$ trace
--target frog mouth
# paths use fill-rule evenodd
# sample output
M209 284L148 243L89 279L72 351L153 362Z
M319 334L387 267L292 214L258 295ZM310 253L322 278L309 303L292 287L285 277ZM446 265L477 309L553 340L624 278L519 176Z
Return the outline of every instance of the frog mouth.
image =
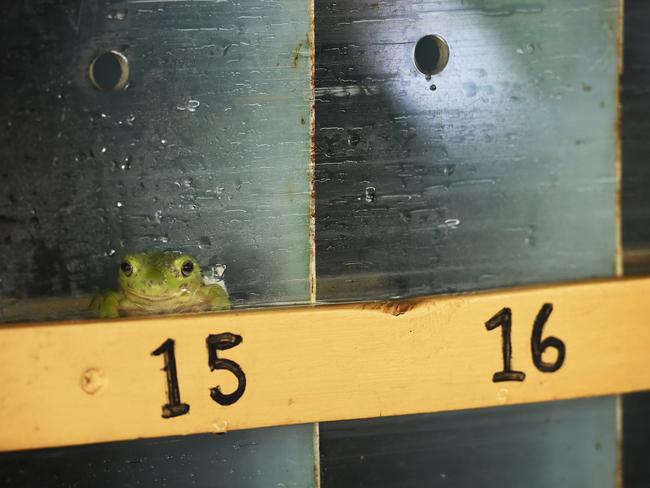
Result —
M154 295L156 296L145 295L131 291L128 291L128 295L132 298L136 299L136 301L142 301L154 303L168 301L173 299L177 299L184 296L187 296L187 293L180 292L178 293L170 294Z

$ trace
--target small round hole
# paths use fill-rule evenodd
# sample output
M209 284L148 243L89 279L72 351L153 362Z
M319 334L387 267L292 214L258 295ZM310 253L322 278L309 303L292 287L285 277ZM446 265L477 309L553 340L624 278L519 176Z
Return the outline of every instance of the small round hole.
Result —
M129 74L128 60L124 55L116 51L108 51L97 56L91 63L89 67L89 77L93 85L98 89L104 91L118 91L122 90L127 86Z
M419 39L415 46L413 55L414 63L417 69L426 76L430 76L441 72L447 65L449 58L449 46L443 38L437 35L428 35Z

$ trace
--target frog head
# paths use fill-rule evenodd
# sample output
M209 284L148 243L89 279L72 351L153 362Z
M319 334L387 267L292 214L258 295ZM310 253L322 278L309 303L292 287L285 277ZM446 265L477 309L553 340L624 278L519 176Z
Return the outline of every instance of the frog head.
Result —
M120 266L118 283L122 293L134 301L166 301L191 295L198 289L204 285L199 265L195 258L187 254L173 251L165 251L163 252L149 252L124 255Z

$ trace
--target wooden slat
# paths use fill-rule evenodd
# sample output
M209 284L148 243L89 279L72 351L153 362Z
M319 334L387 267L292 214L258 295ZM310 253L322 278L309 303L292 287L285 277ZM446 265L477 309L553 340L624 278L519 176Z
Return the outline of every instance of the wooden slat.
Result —
M407 303L371 304L86 322L8 325L0 329L0 450L10 450L230 430L297 423L429 412L582 397L650 389L650 324L649 314L650 278L575 284L433 298ZM208 390L219 384L226 394L236 389L235 376L226 370L209 370L206 336L227 332L242 336L242 343L217 355L239 363L247 379L244 395L232 405L222 406L213 401ZM557 336L566 346L566 360L558 371L544 374L532 363L531 340L534 319L545 302L554 305L541 337ZM181 401L191 405L188 414L172 418L162 418L162 405L168 401L163 358L150 353L170 337L174 342ZM485 322L506 306L512 310L512 368L526 373L524 382L493 382L493 373L502 369L502 327L487 332ZM553 364L557 354L547 351L542 360Z

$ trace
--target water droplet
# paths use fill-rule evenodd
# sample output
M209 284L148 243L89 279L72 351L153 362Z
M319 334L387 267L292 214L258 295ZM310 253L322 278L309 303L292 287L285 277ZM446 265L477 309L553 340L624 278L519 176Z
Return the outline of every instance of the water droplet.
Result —
M453 165L446 165L443 169L443 174L446 176L453 175L455 171L455 165L451 164Z
M102 152L100 153L106 153L107 149L106 147L102 147L100 151Z
M463 82L462 87L464 92L467 97L473 97L477 95L479 91L479 88L475 83L471 82Z
M444 222L444 223L448 228L452 229L456 229L460 226L460 222L461 223L459 219L446 219Z
M358 133L354 132L348 134L347 141L348 145L353 147L358 145L361 139L361 138Z
M536 45L532 43L528 43L528 44L521 46L520 46L516 49L516 53L522 55L527 54L531 54L536 51Z
M123 161L120 165L120 169L124 171L126 171L130 169L131 167L131 161L130 157L125 157Z
M123 10L114 10L108 13L107 17L109 20L113 20L122 21L126 19L128 11L125 9Z
M435 91L437 88L435 84L433 84L428 88L432 91Z
M166 144L167 140L166 142L166 138L165 140L164 138L160 140L161 144L164 144L162 145Z
M110 256L108 257L115 255L116 251L115 249L110 249L106 254L106 256Z
M160 210L160 209L156 211L154 215L156 222L156 223L161 224L163 215L162 210Z
M117 203L116 201L116 205L118 208L122 208L123 206L122 202L118 201Z
M426 75L425 78L426 81L430 81L432 77L430 76L432 75Z
M376 195L376 191L375 187L367 187L365 190L365 200L367 203L371 203L375 201Z
M176 107L178 111L184 111L195 112L198 108L200 105L200 101L193 99L189 99L183 104Z

